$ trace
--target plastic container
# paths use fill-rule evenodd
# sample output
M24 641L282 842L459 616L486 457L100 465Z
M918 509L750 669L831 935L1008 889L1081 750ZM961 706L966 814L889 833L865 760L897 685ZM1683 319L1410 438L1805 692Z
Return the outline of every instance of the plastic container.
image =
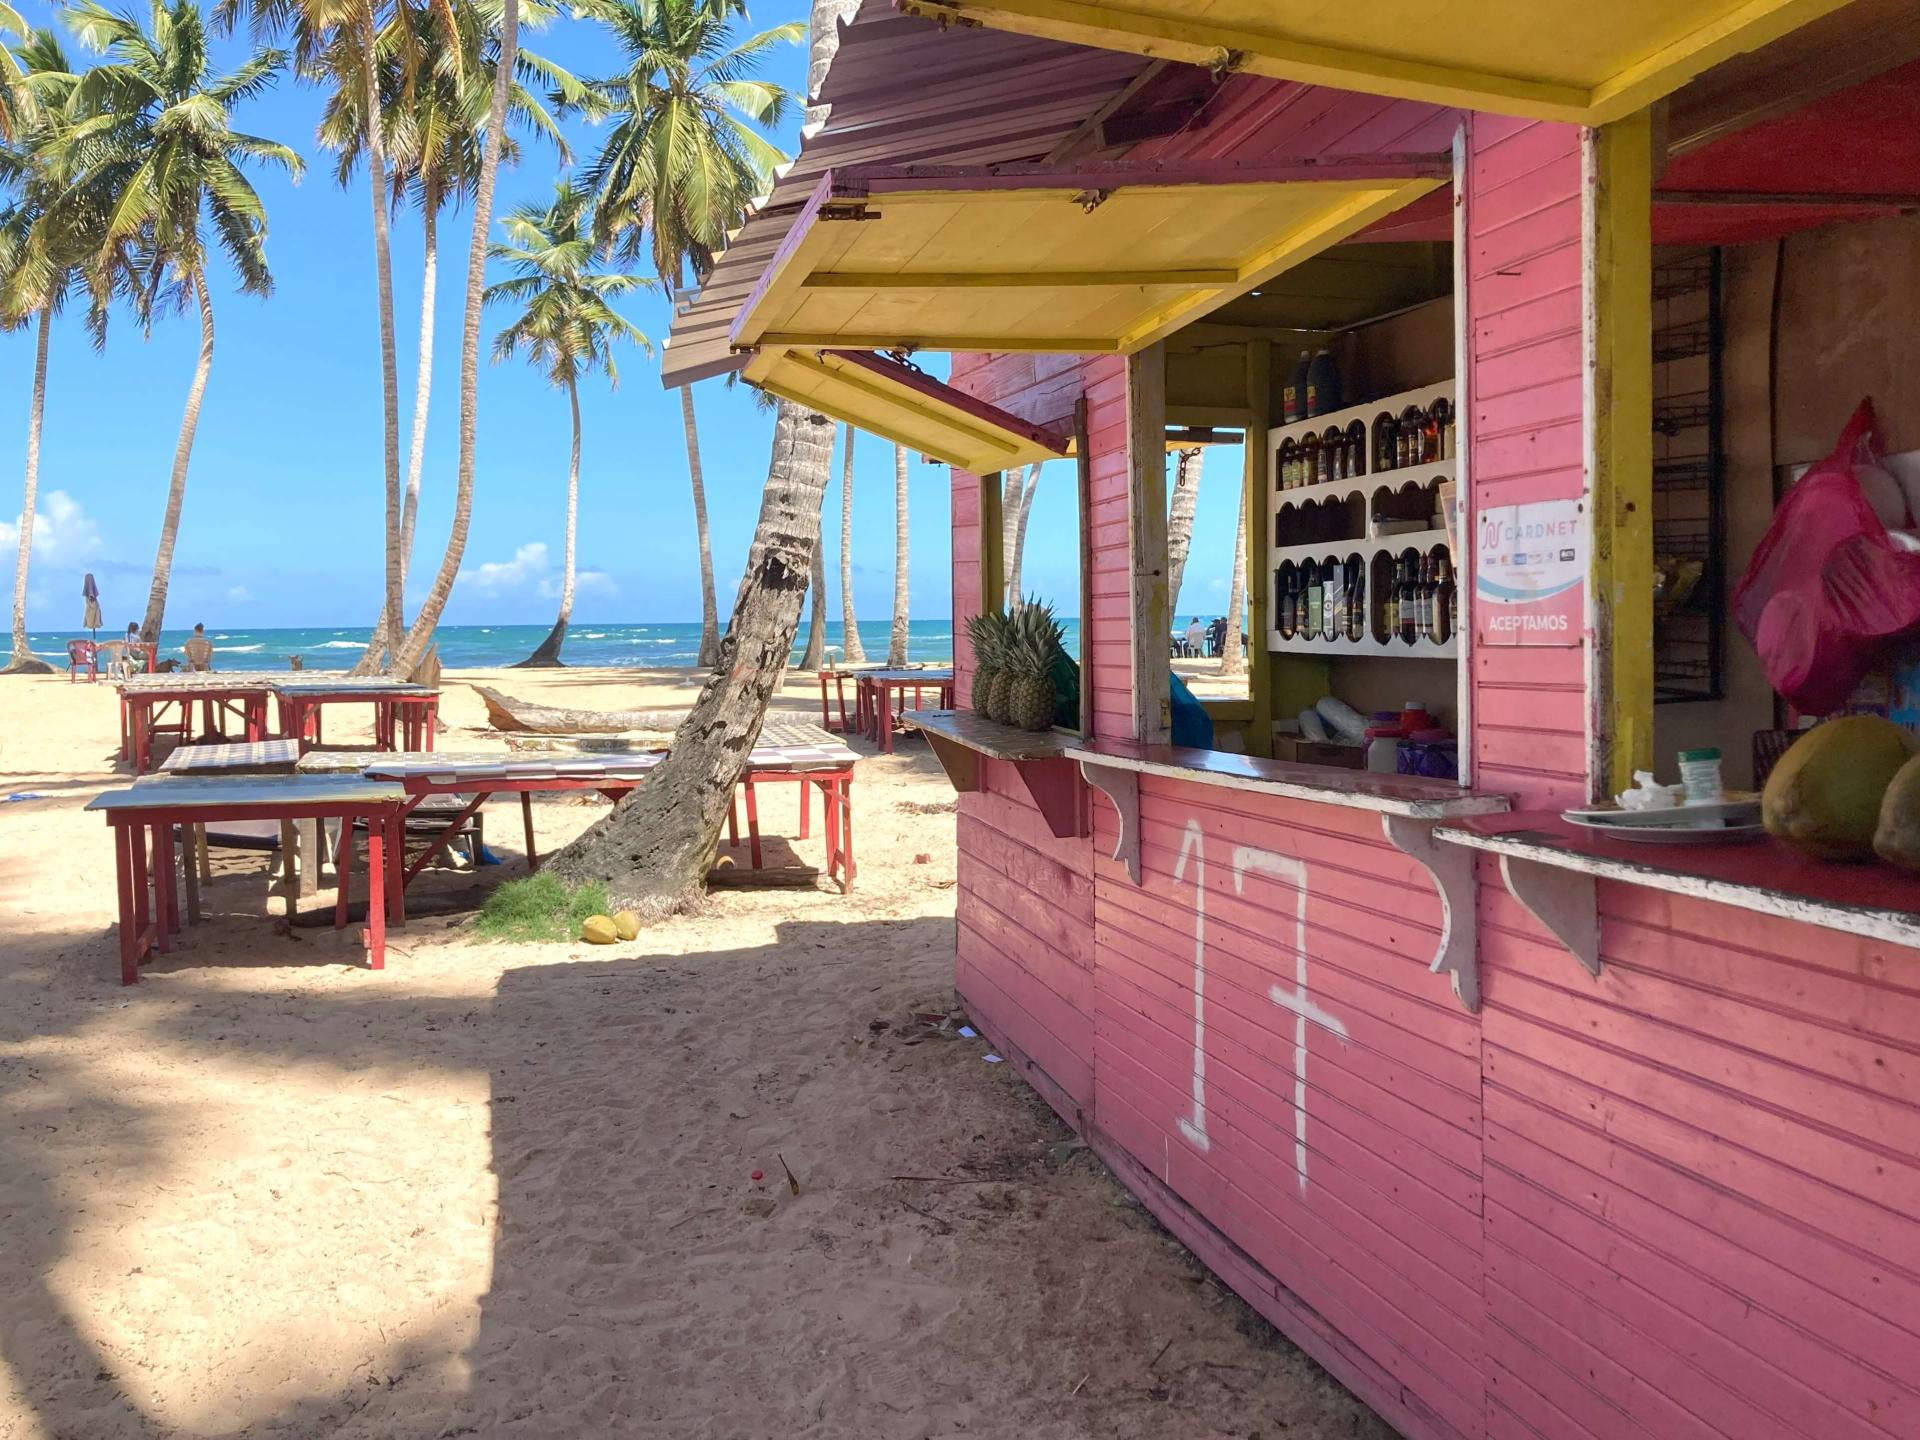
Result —
M1309 360L1305 399L1307 417L1316 417L1342 408L1343 402L1339 371L1329 351L1322 349Z
M1308 417L1307 401L1309 372L1312 364L1312 353L1303 349L1289 383L1283 388L1283 423L1294 424Z
M1678 758L1680 777L1685 789L1684 803L1690 805L1720 803L1725 797L1721 770L1722 754L1718 746L1679 751Z

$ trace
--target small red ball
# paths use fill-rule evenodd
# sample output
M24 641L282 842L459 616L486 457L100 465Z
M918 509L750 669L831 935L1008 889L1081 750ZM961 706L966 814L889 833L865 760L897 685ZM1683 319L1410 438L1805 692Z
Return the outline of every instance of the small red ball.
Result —
M759 1170L754 1170L751 1174L751 1179L756 1182L762 1180L764 1174Z

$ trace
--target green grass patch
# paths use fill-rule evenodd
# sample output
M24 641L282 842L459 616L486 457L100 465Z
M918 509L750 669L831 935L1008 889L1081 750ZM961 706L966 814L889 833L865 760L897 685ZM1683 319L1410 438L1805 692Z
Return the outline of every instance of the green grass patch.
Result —
M610 913L605 888L593 881L570 889L551 874L539 874L503 884L489 896L475 920L475 932L485 940L521 942L559 942L578 939L582 922L591 915Z

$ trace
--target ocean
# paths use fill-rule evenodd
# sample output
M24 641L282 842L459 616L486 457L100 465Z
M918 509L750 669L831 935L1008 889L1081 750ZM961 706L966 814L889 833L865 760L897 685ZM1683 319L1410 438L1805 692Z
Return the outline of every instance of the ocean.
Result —
M283 669L290 655L301 655L307 669L342 670L349 668L364 650L371 632L366 627L249 629L209 627L217 669ZM576 623L570 630L561 656L570 666L623 668L691 667L697 664L700 624L655 622L638 624ZM504 667L526 658L548 633L549 625L441 626L437 634L442 664L451 669ZM949 663L954 655L950 620L912 620L909 629L909 660L914 663ZM64 668L68 640L87 637L85 632L34 632L28 637L35 653ZM859 622L859 635L869 661L886 658L891 624L885 620ZM191 629L166 629L161 636L160 658L178 658ZM827 645L838 652L843 627L836 621L827 626ZM805 644L805 617L793 652L796 663ZM1068 620L1068 648L1078 651L1074 623ZM103 629L98 638L110 641L123 632Z

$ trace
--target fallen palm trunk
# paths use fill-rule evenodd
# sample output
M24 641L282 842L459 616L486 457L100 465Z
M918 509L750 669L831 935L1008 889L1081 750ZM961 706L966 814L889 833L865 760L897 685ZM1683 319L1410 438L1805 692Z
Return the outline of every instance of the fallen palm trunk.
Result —
M685 711L636 710L608 711L552 707L519 700L487 687L475 685L474 689L485 703L491 725L500 731L554 734L611 734L634 731L674 732L685 718Z

